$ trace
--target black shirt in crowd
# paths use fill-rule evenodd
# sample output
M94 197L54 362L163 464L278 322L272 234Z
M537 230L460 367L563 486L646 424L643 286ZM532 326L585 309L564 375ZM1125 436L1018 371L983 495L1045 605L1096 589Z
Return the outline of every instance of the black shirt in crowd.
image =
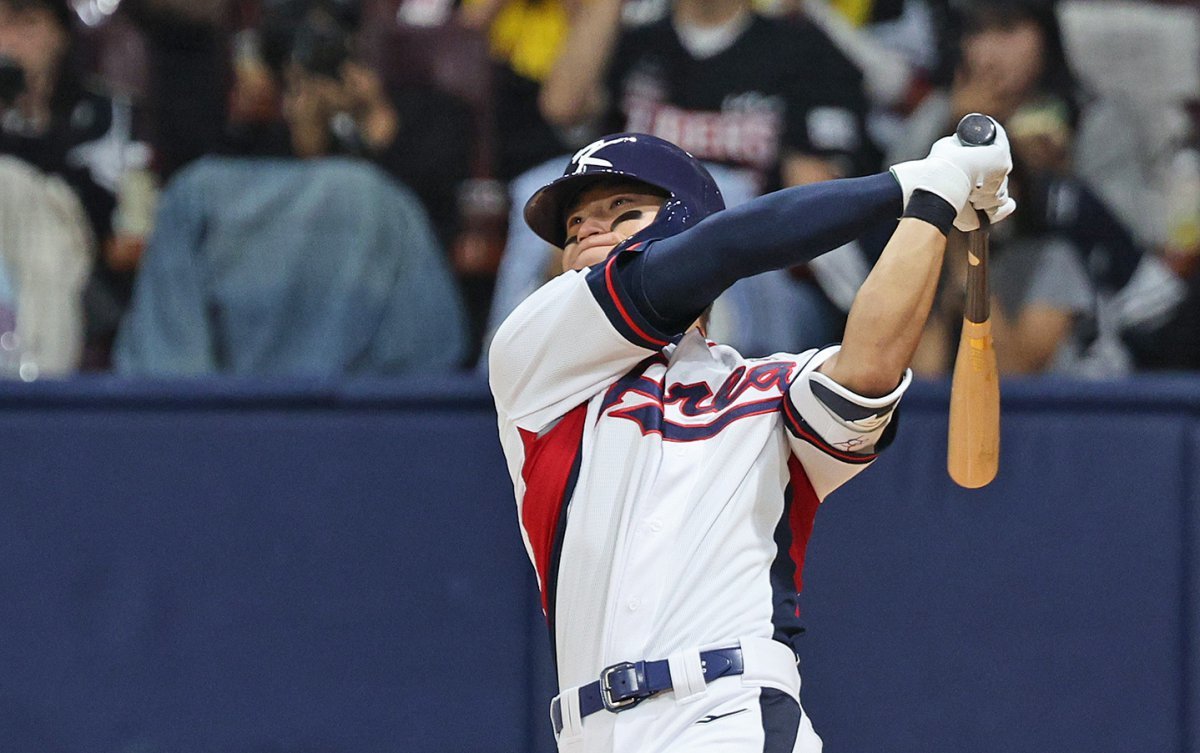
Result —
M708 58L695 58L684 46L671 18L622 32L608 74L608 88L612 98L609 129L651 133L680 145L700 159L751 170L761 191L778 187L778 164L788 150L834 159L846 176L877 170L878 156L866 135L865 120L868 104L863 89L861 72L838 50L823 32L807 21L753 16L746 28L729 47Z

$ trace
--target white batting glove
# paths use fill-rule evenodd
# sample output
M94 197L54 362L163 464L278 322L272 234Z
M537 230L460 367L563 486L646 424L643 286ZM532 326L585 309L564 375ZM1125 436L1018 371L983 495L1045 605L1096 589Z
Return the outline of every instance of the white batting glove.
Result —
M1008 195L1008 179L1006 175L997 191L989 193L986 188L976 189L971 192L968 203L959 213L954 222L955 227L963 231L970 231L980 228L976 210L984 211L990 224L994 225L1011 215L1016 209L1016 201Z
M986 189L991 193L997 192L1012 168L1012 158L1006 131L999 123L991 119L997 133L992 144L984 146L967 146L960 143L956 136L949 136L938 140L932 147L929 156L944 159L952 163L966 174L970 181L973 189Z
M994 143L984 146L967 146L960 143L956 136L948 136L938 140L932 147L929 156L924 159L892 165L891 171L901 185L905 208L914 190L921 189L936 194L952 205L959 212L954 225L961 230L978 229L978 221L971 206L988 211L994 211L999 221L1010 214L1015 206L1007 196L1007 176L1013 167L1008 139L1004 129L996 122L996 137Z

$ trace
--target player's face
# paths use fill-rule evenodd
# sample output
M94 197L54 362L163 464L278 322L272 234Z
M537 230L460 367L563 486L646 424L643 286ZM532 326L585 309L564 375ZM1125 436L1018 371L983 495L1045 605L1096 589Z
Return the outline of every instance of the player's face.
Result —
M579 270L604 260L615 246L651 224L654 220L665 199L644 185L633 183L601 184L583 191L567 210L566 217L566 240L564 245L563 268L567 270Z

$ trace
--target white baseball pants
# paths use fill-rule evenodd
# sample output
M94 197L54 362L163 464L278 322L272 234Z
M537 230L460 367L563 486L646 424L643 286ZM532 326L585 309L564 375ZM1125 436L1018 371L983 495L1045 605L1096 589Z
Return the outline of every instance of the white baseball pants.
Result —
M705 686L702 677L693 685L679 679L696 673L677 672L672 664L672 681L675 689L650 698L633 708L617 713L602 710L580 720L577 702L572 700L573 689L561 694L563 729L557 738L559 753L772 753L822 753L822 743L799 702L800 678L792 650L780 643L765 639L742 639L745 674L719 678ZM698 667L700 648L693 652Z

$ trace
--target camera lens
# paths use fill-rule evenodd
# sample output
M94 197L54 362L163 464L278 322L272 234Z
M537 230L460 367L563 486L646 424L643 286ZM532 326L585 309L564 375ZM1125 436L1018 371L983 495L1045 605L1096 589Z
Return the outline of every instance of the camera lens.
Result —
M0 103L11 104L25 90L25 78L23 68L14 60L4 56L0 56Z

